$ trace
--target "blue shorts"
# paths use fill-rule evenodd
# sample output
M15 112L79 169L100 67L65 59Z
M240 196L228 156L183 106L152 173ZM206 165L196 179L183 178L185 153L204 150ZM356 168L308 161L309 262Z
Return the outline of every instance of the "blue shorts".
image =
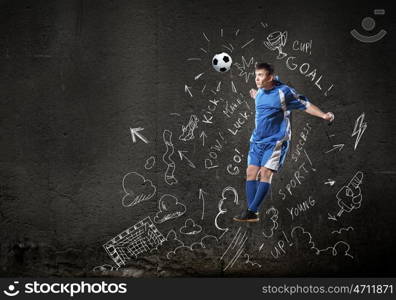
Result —
M253 165L261 167L265 167L274 171L279 171L283 165L286 156L288 151L290 141L279 141L272 143L265 143L261 144L257 143L250 143L249 151L248 156L248 165Z

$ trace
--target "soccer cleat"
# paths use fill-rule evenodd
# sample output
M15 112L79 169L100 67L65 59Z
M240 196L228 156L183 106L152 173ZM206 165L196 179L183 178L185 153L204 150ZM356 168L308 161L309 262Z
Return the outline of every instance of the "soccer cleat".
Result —
M259 220L258 212L254 212L249 210L246 210L245 212L238 216L236 216L232 219L235 221L240 222L258 222Z

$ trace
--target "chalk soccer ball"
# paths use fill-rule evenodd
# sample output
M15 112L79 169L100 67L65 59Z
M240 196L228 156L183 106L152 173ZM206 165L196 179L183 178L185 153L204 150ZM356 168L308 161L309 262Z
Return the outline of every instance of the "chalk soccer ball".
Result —
M229 71L231 67L232 63L232 59L230 55L224 52L214 55L213 59L212 60L212 65L214 69L218 72L222 72L223 73Z

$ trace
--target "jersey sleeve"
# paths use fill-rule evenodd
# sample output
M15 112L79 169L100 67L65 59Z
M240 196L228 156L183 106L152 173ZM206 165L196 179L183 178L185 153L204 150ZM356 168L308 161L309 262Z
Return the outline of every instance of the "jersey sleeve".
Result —
M285 98L286 110L304 110L308 108L310 104L310 102L306 96L298 94L293 88L288 87L285 93Z

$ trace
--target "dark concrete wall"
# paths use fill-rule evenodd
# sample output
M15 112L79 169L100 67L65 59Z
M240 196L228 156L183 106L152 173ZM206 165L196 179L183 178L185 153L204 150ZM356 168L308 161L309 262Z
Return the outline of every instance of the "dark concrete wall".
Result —
M1 275L77 276L83 275L146 276L284 276L303 275L358 276L395 274L393 257L395 216L394 186L396 170L393 133L394 97L394 26L388 9L384 16L373 16L373 9L388 7L384 3L293 1L0 1L1 125L1 199L0 203ZM270 192L261 209L261 223L248 225L234 223L231 218L245 207L244 180L249 137L254 126L254 101L249 99L248 91L255 86L253 77L245 78L236 64L225 74L215 72L210 64L213 54L228 51L235 63L242 64L242 58L273 63L280 78L306 96L321 109L334 112L337 120L331 125L301 112L292 112L292 144L283 170L274 176ZM150 218L141 237L145 237L155 227L165 240L155 250L149 243L146 251L128 260L120 269L101 246L128 228L146 218ZM364 174L360 187L362 197L350 212L344 211L337 217L340 207L336 195L356 174ZM377 21L373 34L384 28L388 33L382 40L372 44L360 43L349 32L354 28L363 33L360 23L364 16L371 16ZM288 56L282 59L262 44L269 34L277 30L289 32L284 51ZM199 119L193 138L183 141L183 126L187 126L192 114ZM167 165L174 160L176 184L164 181ZM224 112L226 103L235 102L238 96L242 103L229 118ZM235 135L228 130L238 119L240 112L248 118ZM313 42L308 53L292 49L296 42ZM219 100L211 124L203 122L214 105L209 100ZM312 203L292 218L290 211L309 199ZM365 129L355 150L356 134L352 136L359 116L358 128ZM315 80L302 75L298 68L305 63L309 75L316 68ZM296 149L302 132L308 136L302 150ZM130 128L145 128L137 132L144 138L132 139ZM168 152L163 138L172 132L171 145ZM195 229L181 228L192 219L196 225ZM155 165L149 169L145 161L153 155ZM296 180L296 171L303 172L304 179ZM128 207L138 197L144 201ZM222 145L220 151L213 148L217 141ZM222 45L233 46L232 54ZM176 218L162 221L167 214ZM342 149L330 150L341 143ZM254 71L251 64L246 71Z

